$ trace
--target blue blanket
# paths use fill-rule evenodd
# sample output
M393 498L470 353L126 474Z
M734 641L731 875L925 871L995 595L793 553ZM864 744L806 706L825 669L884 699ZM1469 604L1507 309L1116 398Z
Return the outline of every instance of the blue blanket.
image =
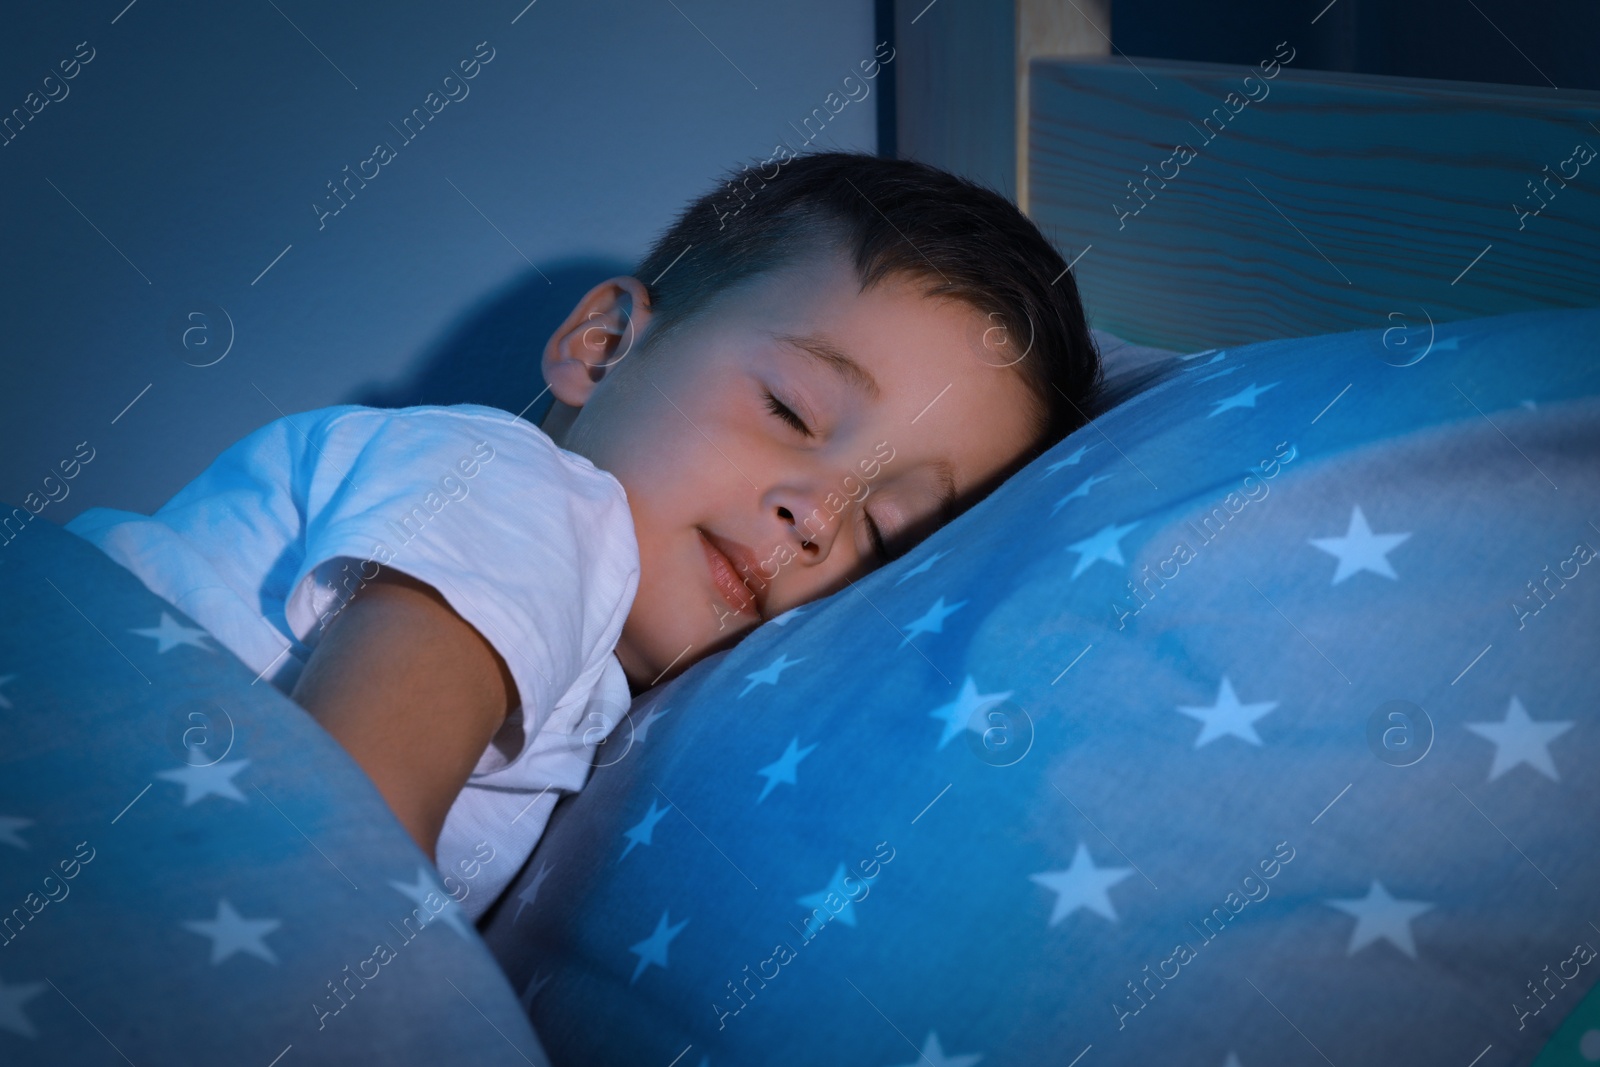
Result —
M473 890L472 875L442 882L358 766L304 711L248 671L189 620L86 542L42 520L22 524L0 549L0 1065L242 1063L259 1067L357 1063L527 1065L547 1062L517 1000L459 905Z
M1600 1029L1574 1024L1550 1040L1596 980L1600 795L1600 311L1565 311L1272 342L1175 360L1156 384L1073 435L910 554L837 595L794 611L637 702L586 790L568 801L484 929L556 1064L1198 1064L1480 1064L1583 1062L1600 1057Z

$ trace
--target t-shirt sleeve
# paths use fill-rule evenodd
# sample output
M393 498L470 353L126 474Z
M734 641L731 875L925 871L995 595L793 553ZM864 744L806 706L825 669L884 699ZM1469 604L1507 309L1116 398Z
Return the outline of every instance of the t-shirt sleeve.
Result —
M387 410L352 408L310 424L291 484L303 517L303 549L291 581L284 616L295 637L309 647L360 587L387 570L399 571L435 589L505 660L520 695L523 744L541 729L571 688L599 672L615 646L639 582L638 548L624 490L615 477L558 446L539 428L496 409L461 405Z

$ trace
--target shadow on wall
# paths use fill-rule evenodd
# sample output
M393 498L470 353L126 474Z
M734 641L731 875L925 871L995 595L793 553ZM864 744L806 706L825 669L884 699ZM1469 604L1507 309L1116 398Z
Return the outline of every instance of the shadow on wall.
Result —
M425 350L412 376L392 384L374 383L361 388L340 402L382 407L471 403L496 407L538 422L552 402L539 367L545 343L587 291L610 276L631 274L633 265L607 258L567 260L547 269L527 271L468 310L442 338Z

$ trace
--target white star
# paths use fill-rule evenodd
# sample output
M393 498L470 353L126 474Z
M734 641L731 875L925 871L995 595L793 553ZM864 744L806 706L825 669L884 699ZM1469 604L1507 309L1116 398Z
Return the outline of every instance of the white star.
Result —
M779 626L785 626L807 610L806 605L801 605L790 609L775 617L771 621Z
M940 706L929 713L931 717L943 720L945 725L936 749L941 749L966 728L981 733L985 728L979 717L981 712L1009 698L1013 691L991 694L978 694L973 676L967 675L959 694L954 701Z
M941 596L923 615L907 624L907 628L902 635L902 640L897 649L903 647L915 637L924 633L942 633L942 624L945 619L966 604L967 599L945 608L945 599Z
M1044 473L1046 477L1064 467L1079 464L1087 452L1094 448L1097 444L1087 444L1080 447L1064 458L1048 466Z
M1124 526L1114 524L1106 526L1090 537L1067 546L1067 550L1081 553L1071 576L1073 581L1094 563L1102 560L1119 565L1125 564L1119 545L1120 539L1140 523L1136 521Z
M210 647L205 642L208 636L205 630L183 626L163 610L158 627L153 628L133 629L129 632L155 639L158 643L157 653L162 654L179 645L188 645L209 651Z
M9 986L0 978L0 1031L7 1031L29 1038L37 1038L37 1032L22 1010L22 1006L46 988L46 982L26 982Z
M653 797L650 803L650 808L641 821L624 832L623 836L628 839L628 844L619 858L619 863L637 844L652 845L653 830L659 822L671 809L670 807L659 807Z
M932 554L916 567L906 572L895 582L897 586L912 577L928 572L937 561L950 554L948 550L941 550Z
M157 772L157 777L183 785L185 790L184 807L189 806L206 797L213 795L247 803L247 798L233 782L233 778L251 763L250 759L229 760L207 765L187 765L174 770Z
M1178 361L1187 362L1215 353L1205 364L1201 364L1186 370L1193 370L1199 367L1214 364L1224 359L1226 355L1226 350L1220 351L1213 348L1196 353L1178 356Z
M1176 710L1199 720L1204 724L1195 744L1197 749L1220 737L1231 735L1258 746L1262 743L1252 723L1278 707L1276 700L1245 705L1240 703L1228 677L1223 676L1216 702L1213 706L1177 706Z
M762 670L745 675L750 682L739 695L741 698L749 692L759 684L776 684L782 672L789 667L803 661L805 657L791 660L787 657L787 653L781 653L779 657Z
M643 718L633 729L632 738L634 742L642 744L646 739L650 727L654 722L663 717L672 709L668 708L660 708L652 707Z
M776 761L760 769L755 773L768 779L758 798L759 804L778 783L797 784L797 769L799 762L819 746L816 742L802 749L798 748L798 736L790 741L781 757Z
M1358 919L1348 947L1347 955L1352 955L1380 938L1386 939L1410 958L1416 959L1416 951L1409 923L1415 917L1434 908L1433 904L1419 901L1401 900L1392 897L1379 881L1372 880L1367 897L1350 899L1330 899L1324 903Z
M1331 584L1337 584L1360 571L1369 571L1397 581L1397 576L1386 557L1387 553L1409 538L1411 533L1373 534L1360 507L1354 505L1347 533L1342 537L1311 538L1309 543L1338 558L1338 565Z
M518 922L524 909L536 903L540 889L550 872L550 867L541 861L539 869L535 874L533 881L518 894L519 906L513 920L514 925Z
M1057 500L1051 511L1052 516L1064 505L1074 499L1085 498L1096 484L1110 480L1112 475L1092 475L1083 481L1069 493Z
M414 902L413 917L420 911L422 916L420 921L424 927L436 920L442 920L453 929L464 939L470 939L459 903L444 890L433 873L419 864L415 881L406 883L391 879L387 884ZM442 908L436 911L428 902L429 895L436 895L444 901Z
M182 923L185 928L212 940L211 963L215 966L241 951L277 965L277 957L265 943L264 938L282 925L281 921L273 919L248 920L241 917L226 899L220 899L215 919L186 921Z
M821 909L824 913L823 923L835 918L851 928L856 925L854 910L855 896L848 892L845 883L846 874L844 865L839 863L828 884L822 890L796 899L803 906L812 910L812 915L807 917L807 921L814 917L817 909ZM826 903L830 893L843 902L842 907L836 912Z
M1548 747L1550 742L1571 729L1574 724L1572 720L1532 721L1517 696L1512 696L1504 720L1497 722L1465 724L1468 729L1495 744L1496 749L1487 780L1492 781L1520 764L1527 764L1553 781L1559 778Z
M1260 388L1254 383L1237 393L1215 402L1215 406L1207 417L1211 418L1225 411L1237 408L1255 408L1255 402L1258 397L1281 383L1274 382Z
M984 1058L981 1054L973 1054L950 1056L945 1054L936 1032L930 1030L924 1043L918 1060L902 1067L968 1067L972 1067Z
M30 846L20 835L19 831L34 824L34 820L24 818L0 815L0 842L24 850L29 850Z
M1230 375L1241 369L1238 365L1233 365L1204 376L1196 380L1196 384L1202 383Z
M1095 866L1085 845L1080 841L1069 869L1030 874L1029 879L1055 892L1057 896L1048 924L1052 927L1079 908L1085 908L1116 923L1117 916L1108 896L1108 890L1133 874L1133 868L1099 868Z
M7 699L3 693L0 693L0 709L10 709L14 706L9 699ZM0 675L0 687L2 687L17 677L14 673L5 675Z
M675 925L669 925L669 913L664 910L655 930L649 938L630 946L629 951L640 957L629 984L635 983L649 965L653 964L664 968L668 967L668 948L671 942L687 924L689 920L684 920Z

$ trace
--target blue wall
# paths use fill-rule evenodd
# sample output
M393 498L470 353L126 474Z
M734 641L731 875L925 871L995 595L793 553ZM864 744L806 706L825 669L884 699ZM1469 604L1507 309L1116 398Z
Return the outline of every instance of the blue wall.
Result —
M464 3L322 5L286 0L226 6L167 0L33 5L0 35L0 114L22 109L0 137L0 308L0 499L17 504L85 440L95 456L43 515L60 523L92 504L152 511L234 440L283 413L339 403L491 402L518 411L543 390L536 363L546 337L585 289L611 273L628 272L654 236L725 168L769 157L778 141L801 148L803 121L873 50L873 5L867 0L751 5L726 0ZM875 149L875 99L846 105L814 140L816 148ZM375 174L335 216L328 186L348 168ZM398 129L414 107L429 117L408 143ZM363 164L380 141L395 147L393 160ZM232 321L232 347L219 363L197 368L220 354Z

